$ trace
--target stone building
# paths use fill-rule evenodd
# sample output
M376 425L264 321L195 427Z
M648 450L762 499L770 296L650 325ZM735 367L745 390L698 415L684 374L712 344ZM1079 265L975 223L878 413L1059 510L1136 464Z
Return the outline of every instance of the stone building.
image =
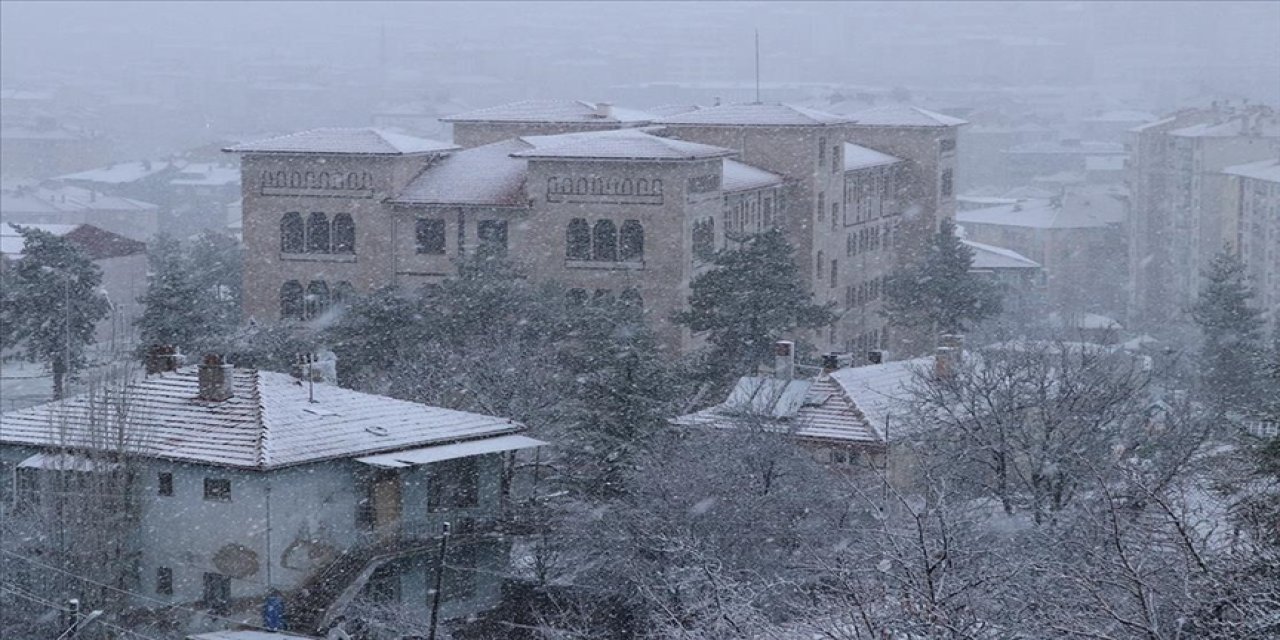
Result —
M823 350L862 350L882 347L889 338L874 306L883 277L896 259L927 239L942 217L954 216L955 119L904 106L847 117L779 103L723 105L661 116L576 101L526 101L444 118L453 125L456 146L373 129L322 129L230 147L243 156L243 228L247 252L245 314L260 320L313 320L333 302L389 284L412 287L434 284L452 273L456 259L485 245L502 252L535 276L562 282L574 297L619 296L641 304L665 345L678 351L693 347L698 339L668 321L687 301L689 283L714 255L743 235L775 226L784 230L797 252L800 271L818 303L833 303L842 321L812 340Z

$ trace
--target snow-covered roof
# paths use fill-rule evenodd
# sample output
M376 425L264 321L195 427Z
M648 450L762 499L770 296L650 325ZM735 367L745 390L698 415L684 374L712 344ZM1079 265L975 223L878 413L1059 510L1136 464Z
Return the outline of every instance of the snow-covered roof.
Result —
M1085 122L1110 123L1126 123L1130 122L1149 123L1157 120L1157 116L1148 112L1136 110L1112 110L1093 116L1084 119Z
M439 445L357 458L357 462L381 468L404 468L449 460L501 452L513 451L543 446L549 443L521 435L505 435L461 442L453 444Z
M1074 144L1061 141L1033 141L1012 146L1003 152L1009 154L1051 154L1074 155L1119 155L1125 153L1124 144L1120 143L1097 141L1081 141Z
M316 383L314 390L315 402L309 402L308 387L287 374L236 368L232 373L234 397L217 403L199 400L197 367L185 367L178 371L154 375L130 383L112 397L126 406L126 447L138 455L229 467L265 470L330 459L347 458L515 433L524 427L508 419L433 407ZM102 399L82 395L0 415L0 443L98 449L104 430Z
M748 421L762 428L788 433L797 438L827 442L873 444L882 445L884 441L880 433L869 425L863 416L830 376L821 376L816 379L785 381L771 378L743 377L725 402L698 412L671 419L672 425L734 429Z
M962 224L982 224L1046 229L1101 228L1120 222L1115 211L1099 206L1091 206L1088 200L1073 201L1071 206L1058 206L1048 200L1030 199L1021 202L956 212L956 221Z
M893 418L910 412L909 398L918 371L930 371L934 365L934 356L920 358L889 362L866 366L840 368L829 375L854 405L868 426L882 439L893 439L895 429L903 426Z
M524 150L513 152L511 157L535 159L604 159L627 160L680 160L703 159L728 156L737 153L730 149L658 136L634 129L620 129L594 132L573 133L547 136L526 136L519 139L533 147Z
M456 152L430 167L416 178L391 201L398 204L447 204L513 206L526 204L524 187L527 169L527 160L511 157L514 152L531 149L532 145L517 138Z
M901 162L900 158L852 143L843 143L843 170L847 172L871 167L888 165Z
M1085 165L1086 171L1122 171L1125 167L1126 157L1118 155L1111 155L1109 156L1086 156L1085 161Z
M1177 116L1170 116L1130 128L1126 131L1133 133L1140 133L1147 130L1173 123L1177 120Z
M19 226L35 228L64 238L79 248L92 260L134 255L144 253L146 249L145 243L87 224L19 224ZM0 253L12 259L20 259L25 250L25 238L9 223L0 223Z
M1254 162L1230 166L1223 169L1222 173L1270 182L1280 183L1280 158L1274 158Z
M214 163L191 163L184 166L178 174L169 182L173 185L186 186L225 186L239 184L241 179L241 170L237 167Z
M965 120L930 111L922 108L906 105L883 105L857 111L848 115L858 126L915 127L953 127L968 124Z
M158 209L157 205L129 198L105 194L93 190L71 185L65 185L52 188L40 187L30 187L0 192L0 214L77 212L94 211L131 212L139 213L152 212Z
M224 149L229 152L298 154L302 153L370 155L407 155L436 153L458 149L456 145L438 141L406 135L372 127L358 128L319 128L262 140L241 143Z
M1194 138L1217 137L1233 137L1249 135L1264 137L1280 137L1280 120L1274 117L1268 118L1258 118L1251 120L1256 126L1252 129L1246 122L1248 116L1237 116L1222 122L1207 122L1176 129L1168 133L1173 136Z
M814 126L850 123L850 118L796 105L775 103L742 103L719 105L657 119L655 123L669 125L738 126Z
M506 104L474 110L442 118L441 122L497 122L520 123L573 123L596 122L627 124L641 124L653 121L655 116L646 112L609 106L606 116L600 104L576 100L525 100Z
M722 191L727 192L735 192L776 186L784 183L784 177L766 170L731 159L725 158L723 162L723 168Z
M104 184L124 184L131 183L167 170L171 170L173 166L170 162L158 160L120 163L56 177L54 180L74 180L92 182Z
M1061 314L1055 312L1049 315L1049 322L1051 326L1062 328L1068 328L1084 330L1119 330L1124 327L1117 321L1105 315L1089 312L1072 313L1066 314L1065 320Z
M1017 252L1012 250L969 240L961 240L964 244L973 250L972 269L1036 269L1042 266L1038 263L1029 259Z

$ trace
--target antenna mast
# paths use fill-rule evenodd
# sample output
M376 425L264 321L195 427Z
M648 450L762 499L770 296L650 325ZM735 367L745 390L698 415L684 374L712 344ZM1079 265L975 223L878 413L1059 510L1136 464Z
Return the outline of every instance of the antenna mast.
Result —
M755 66L756 96L755 100L756 104L760 104L760 60L759 37L758 27L755 31Z

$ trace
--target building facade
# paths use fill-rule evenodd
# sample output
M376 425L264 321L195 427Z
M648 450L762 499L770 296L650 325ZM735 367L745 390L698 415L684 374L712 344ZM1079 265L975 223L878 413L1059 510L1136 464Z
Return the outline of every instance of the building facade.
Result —
M884 347L888 337L877 309L881 282L893 264L929 238L941 218L954 216L955 129L962 121L908 107L848 117L780 104L721 105L662 117L592 103L529 101L452 116L456 146L369 129L316 130L228 148L243 155L243 229L247 252L245 314L261 321L311 321L337 300L391 284L413 288L434 284L453 273L457 259L485 246L503 253L534 277L561 282L576 299L614 296L640 303L665 346L687 351L698 339L669 320L687 301L690 283L716 252L748 234L777 226L796 248L798 267L816 303L831 303L842 320L829 330L809 337L820 349L853 351Z
M1232 237L1232 244L1245 266L1250 282L1256 294L1253 303L1259 308L1273 331L1280 325L1280 154L1275 158L1228 167L1222 172L1227 175L1226 196L1228 234Z

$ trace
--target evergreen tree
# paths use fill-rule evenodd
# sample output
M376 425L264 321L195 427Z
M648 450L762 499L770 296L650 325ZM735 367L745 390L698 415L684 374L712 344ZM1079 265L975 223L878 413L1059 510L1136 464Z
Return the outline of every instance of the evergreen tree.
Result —
M973 325L999 313L1002 305L1001 294L998 285L970 271L973 259L973 251L962 243L951 220L944 219L934 239L927 247L923 260L905 266L889 276L885 283L885 314L893 326L927 330L934 334L963 333Z
M191 243L188 262L192 280L204 296L198 299L202 302L213 328L220 332L228 331L240 323L243 289L243 247L234 237L211 231L206 231Z
M100 289L102 278L101 269L66 239L38 229L13 225L24 238L23 256L14 267L12 276L6 286L4 322L8 325L6 339L22 344L28 358L49 363L53 373L53 394L55 399L63 398L65 391L65 378L81 371L87 364L85 349L94 340L95 324L109 315L110 305Z
M197 349L197 343L210 335L212 323L201 303L202 292L194 280L192 271L179 242L170 236L162 235L155 238L148 247L149 280L146 293L138 301L145 306L143 313L137 322L142 350L161 344L176 346L189 352Z
M1221 410L1248 410L1257 399L1266 347L1262 335L1263 322L1260 312L1249 305L1254 293L1246 281L1245 266L1231 250L1223 250L1216 255L1205 275L1207 280L1192 311L1192 316L1203 336L1201 356L1201 389L1207 399Z
M770 230L748 238L739 248L716 253L712 269L696 276L692 282L688 310L676 314L675 321L697 332L707 331L714 350L713 361L717 362L719 370L738 375L769 359L774 342L797 329L814 329L827 326L835 320L830 305L816 305L800 278L792 249L779 230Z

